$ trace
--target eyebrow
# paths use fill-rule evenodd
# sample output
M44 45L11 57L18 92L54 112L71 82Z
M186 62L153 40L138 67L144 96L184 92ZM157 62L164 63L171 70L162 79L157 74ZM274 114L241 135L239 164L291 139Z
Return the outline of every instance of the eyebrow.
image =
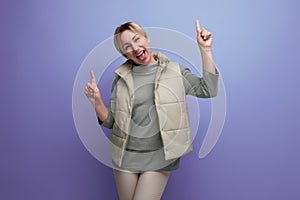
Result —
M133 41L137 35L138 37L138 34L135 34L132 38ZM123 44L122 47L123 48L125 47L123 46L130 44L128 43L127 42Z
M132 38L133 41L137 35L136 33Z

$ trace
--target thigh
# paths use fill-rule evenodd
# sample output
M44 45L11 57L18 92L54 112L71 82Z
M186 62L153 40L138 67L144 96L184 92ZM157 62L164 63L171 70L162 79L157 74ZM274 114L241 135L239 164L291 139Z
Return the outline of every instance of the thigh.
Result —
M170 173L171 172L147 172L140 174L140 176L137 185L134 197L134 200L160 200L161 197L163 193L169 177Z
M135 192L139 176L137 173L128 172L116 170L113 170L116 184L118 192L119 199L122 200L132 200Z

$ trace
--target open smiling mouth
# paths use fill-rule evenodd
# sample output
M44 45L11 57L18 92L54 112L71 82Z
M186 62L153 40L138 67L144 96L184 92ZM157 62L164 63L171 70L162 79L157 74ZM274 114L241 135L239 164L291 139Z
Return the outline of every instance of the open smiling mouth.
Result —
M141 51L136 57L136 58L140 59L141 57L142 59L145 54L145 50Z

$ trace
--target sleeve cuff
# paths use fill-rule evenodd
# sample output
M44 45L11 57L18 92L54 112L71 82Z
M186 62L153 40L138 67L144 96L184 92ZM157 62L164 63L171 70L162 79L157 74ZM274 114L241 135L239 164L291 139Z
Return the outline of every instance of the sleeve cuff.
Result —
M102 121L98 116L97 118L99 125L110 129L111 128L112 128L114 121L114 120L113 116L111 112L109 112L107 117L106 120Z
M208 71L209 70L203 69L203 76L207 75L210 76L214 76L219 77L219 73L217 69L216 70L216 74Z

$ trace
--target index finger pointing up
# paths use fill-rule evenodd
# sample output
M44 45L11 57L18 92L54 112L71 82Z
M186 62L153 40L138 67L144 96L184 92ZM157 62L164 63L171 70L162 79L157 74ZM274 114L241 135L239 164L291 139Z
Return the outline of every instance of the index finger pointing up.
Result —
M92 79L92 83L96 83L96 80L93 70L91 70L90 73Z
M196 30L199 31L200 31L200 24L199 20L196 20Z

